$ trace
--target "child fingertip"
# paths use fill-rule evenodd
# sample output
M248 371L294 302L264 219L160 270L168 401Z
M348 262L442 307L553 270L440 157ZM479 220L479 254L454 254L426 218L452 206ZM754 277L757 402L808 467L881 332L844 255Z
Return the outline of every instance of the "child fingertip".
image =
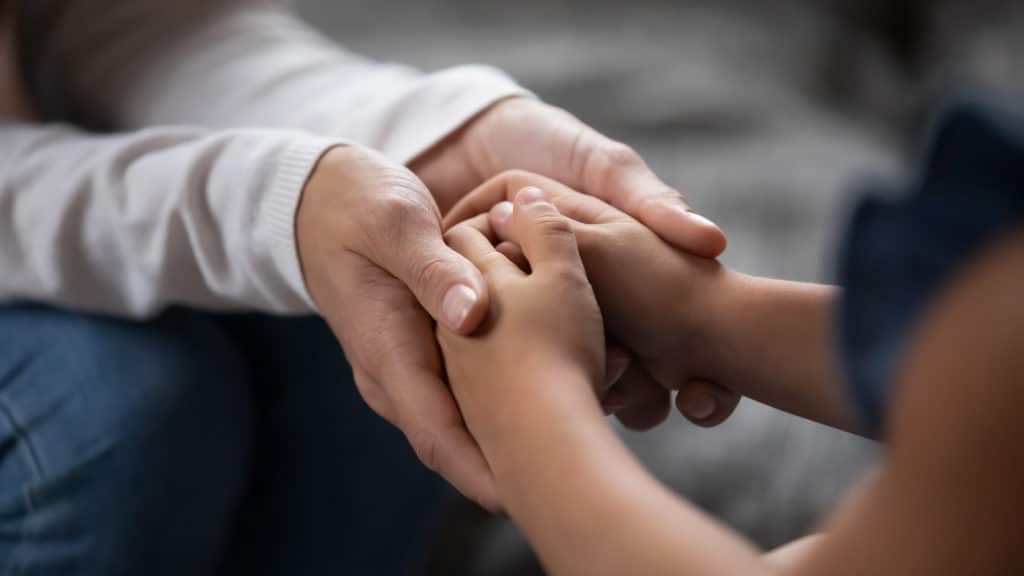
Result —
M716 402L715 398L707 394L695 394L686 398L681 404L680 409L690 418L696 421L706 420L714 414L716 409Z
M495 224L502 225L508 222L511 217L514 210L511 202L503 201L492 207L490 214L492 220Z
M524 205L534 204L536 203L543 202L545 199L543 191L539 188L534 186L529 186L522 189L517 193L516 198L517 203Z

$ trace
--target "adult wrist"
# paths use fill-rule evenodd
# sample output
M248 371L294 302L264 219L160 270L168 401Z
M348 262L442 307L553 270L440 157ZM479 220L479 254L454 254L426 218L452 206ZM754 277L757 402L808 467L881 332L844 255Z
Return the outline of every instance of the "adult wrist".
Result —
M257 250L267 254L294 295L293 309L303 308L307 311L316 311L316 306L310 294L304 277L298 245L296 224L298 212L307 184L322 159L334 148L344 146L345 142L312 136L303 135L285 149L279 160L275 176L269 192L262 202L254 229Z

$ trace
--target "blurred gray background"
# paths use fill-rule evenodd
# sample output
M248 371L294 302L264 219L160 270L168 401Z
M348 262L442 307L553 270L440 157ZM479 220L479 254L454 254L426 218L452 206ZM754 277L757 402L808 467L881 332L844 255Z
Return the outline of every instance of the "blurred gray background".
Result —
M601 131L636 148L664 180L685 192L692 205L721 225L731 241L724 262L745 272L807 281L829 281L846 210L861 183L877 179L898 181L911 171L932 112L947 97L968 90L986 90L1024 101L1024 3L1011 1L711 1L449 0L298 0L301 13L350 49L380 59L412 64L428 70L466 62L490 63L505 70L548 102L564 107ZM814 529L850 485L870 468L880 452L873 444L745 401L731 420L714 430L700 430L674 414L666 425L649 434L623 433L629 443L664 482L763 546L771 548ZM455 500L431 552L429 573L530 574L540 571L515 528Z

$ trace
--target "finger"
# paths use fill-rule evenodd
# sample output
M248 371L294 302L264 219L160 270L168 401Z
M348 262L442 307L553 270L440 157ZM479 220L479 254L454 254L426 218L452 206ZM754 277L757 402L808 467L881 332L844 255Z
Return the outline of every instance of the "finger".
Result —
M678 409L687 419L698 426L707 427L714 427L728 419L739 403L741 396L726 388L704 381L690 381L680 387L675 402Z
M644 430L655 427L667 418L671 407L669 391L664 388L651 379L639 364L633 363L627 370L615 388L622 396L622 407L614 412L616 416L625 427L635 430Z
M709 258L716 258L725 250L727 243L725 235L718 226L703 216L690 211L683 205L677 205L675 199L661 195L645 196L633 203L634 210L623 209L638 219L667 242L694 255ZM677 192L666 192L673 195Z
M629 147L606 138L588 127L583 126L573 134L572 150L565 165L555 167L557 173L550 175L566 184L601 199L643 222L665 240L679 248L700 256L715 257L725 250L726 240L721 230L709 220L691 211L680 193L663 183L637 153Z
M481 451L465 427L453 397L441 378L442 366L431 320L402 282L363 257L350 253L346 265L338 267L348 272L339 280L337 297L326 301L322 310L332 329L338 335L353 366L358 366L366 384L374 385L386 395L388 409L381 414L401 429L423 463L443 476L463 494L491 510L497 510L499 506L494 479ZM376 411L382 404L366 396L364 385L359 390Z
M502 201L492 207L488 213L489 224L497 237L503 239L509 239L511 232L511 221L514 210L513 205L511 201Z
M603 201L575 190L557 181L541 175L519 170L510 170L497 175L465 196L447 214L443 223L446 229L460 222L486 212L499 203L512 201L520 189L533 186L543 189L548 200L564 215L579 222L591 224L629 217Z
M485 275L490 278L499 278L503 276L522 276L522 273L517 265L507 258L493 246L491 242L477 227L470 225L470 220L445 232L445 241L456 251L465 257ZM486 223L486 215L481 216Z
M382 202L388 207L375 217L381 224L367 233L367 253L378 264L404 283L433 318L455 332L462 334L471 333L484 318L488 306L486 285L480 272L470 261L448 246L443 239L437 215L423 207L422 202L401 200Z
M517 244L507 241L502 241L494 248L512 262L521 270L525 273L530 273L529 263L521 249Z
M480 214L485 213L493 206L501 201L511 201L515 191L509 192L504 173L490 179L467 194L456 203L446 214L443 220L443 228L446 230L468 219Z
M459 227L468 227L473 229L487 240L489 244L493 246L498 240L488 217L486 214L479 214L460 223Z
M511 227L515 239L522 249L533 271L538 272L547 269L564 269L568 267L577 269L582 273L583 267L575 237L568 218L562 216L552 204L546 201L543 190L535 187L527 187L520 191L515 198Z
M517 244L518 240L511 225L513 209L513 204L509 202L500 202L494 206L487 215L493 239L499 243L497 248L518 264L525 270L529 270L528 263L523 255L523 260L514 260L522 255L522 251ZM581 240L592 237L589 235L596 229L586 224L579 222L573 218L569 218L570 227L579 244ZM525 261L526 267L522 266Z

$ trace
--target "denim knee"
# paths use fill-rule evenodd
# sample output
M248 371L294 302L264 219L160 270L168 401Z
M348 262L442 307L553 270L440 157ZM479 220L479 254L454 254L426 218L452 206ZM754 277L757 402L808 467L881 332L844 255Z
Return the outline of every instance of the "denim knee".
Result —
M241 496L247 462L249 417L246 365L230 339L202 314L181 310L171 311L152 321L135 323L33 306L0 308L0 563L27 573L210 574L219 560Z

